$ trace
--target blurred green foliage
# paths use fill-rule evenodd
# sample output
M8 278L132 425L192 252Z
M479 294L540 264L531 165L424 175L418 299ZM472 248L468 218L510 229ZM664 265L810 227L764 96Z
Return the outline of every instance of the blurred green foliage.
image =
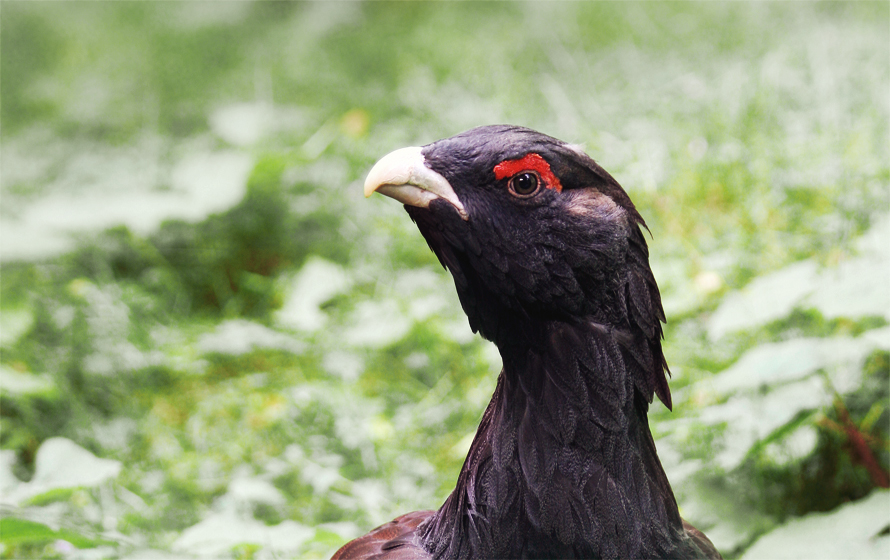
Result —
M77 241L62 252L3 261L2 339L0 556L7 557L76 557L79 549L93 549L96 557L135 558L163 549L186 555L211 552L203 537L231 558L327 557L344 541L404 511L437 507L452 487L500 366L497 350L470 334L449 279L397 203L361 199L360 181L374 159L397 147L431 141L477 125L503 121L530 126L584 147L625 185L652 230L651 255L669 317L665 341L676 412L652 406L652 427L684 515L705 530L730 558L738 555L762 533L789 519L862 498L878 484L850 433L860 433L880 470L889 468L887 308L862 313L853 299L834 298L844 311L836 313L809 294L767 293L789 303L785 312L715 338L713 320L741 287L811 258L819 268L808 280L815 295L846 264L874 260L869 289L887 275L886 251L866 249L859 240L882 227L890 204L887 89L890 78L887 3L564 3L6 2L0 22L3 228L35 218L28 210L60 192L76 197L102 190L104 176L124 193L175 196L177 163L191 154L236 151L254 162L239 203L194 219L170 216L146 231L132 226L59 231ZM847 362L821 357L798 377L738 388L750 353L808 337L850 354ZM46 440L60 436L124 467L116 478L85 486L43 476L39 451ZM795 386L812 401L788 399L789 418L751 412ZM731 412L744 403L756 438L733 443ZM132 215L151 211L133 202Z

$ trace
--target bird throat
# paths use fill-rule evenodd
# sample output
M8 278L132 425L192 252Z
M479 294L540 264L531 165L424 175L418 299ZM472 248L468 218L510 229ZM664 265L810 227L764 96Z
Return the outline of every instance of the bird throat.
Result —
M657 456L647 421L647 402L638 394L627 372L615 333L603 325L551 323L543 327L540 345L502 349L504 368L453 491L439 511L420 529L424 545L435 558L559 558L669 557L683 527L673 494Z

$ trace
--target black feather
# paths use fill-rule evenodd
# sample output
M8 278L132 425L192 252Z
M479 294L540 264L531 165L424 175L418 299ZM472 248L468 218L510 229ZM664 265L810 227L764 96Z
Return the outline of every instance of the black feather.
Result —
M670 409L667 366L661 346L664 316L658 288L648 262L648 248L641 229L647 226L626 193L606 171L572 146L529 129L495 125L476 129L423 147L424 163L447 180L469 216L465 221L446 200L436 199L426 207L406 207L428 244L451 274L472 329L496 343L505 364L453 491L439 510L386 545L385 551L416 551L418 545L432 558L719 558L719 554L701 533L685 525L657 455L646 412L655 395ZM530 198L514 198L493 170L501 162L521 159L533 153L544 159L563 189L546 189ZM343 547L370 551L377 532Z

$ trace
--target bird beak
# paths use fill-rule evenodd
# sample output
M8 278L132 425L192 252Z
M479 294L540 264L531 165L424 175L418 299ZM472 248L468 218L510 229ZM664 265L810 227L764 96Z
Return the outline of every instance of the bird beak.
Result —
M375 192L388 196L406 205L427 208L432 200L443 199L450 203L464 220L468 220L468 214L448 181L441 175L425 165L425 160L420 147L407 147L391 152L376 163L369 173L364 185L364 193L367 198Z

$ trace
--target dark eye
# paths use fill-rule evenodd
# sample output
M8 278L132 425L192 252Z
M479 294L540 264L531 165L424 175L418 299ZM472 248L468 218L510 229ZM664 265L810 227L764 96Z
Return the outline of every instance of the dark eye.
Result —
M513 193L519 196L529 196L533 194L538 190L539 184L539 179L537 174L529 171L525 171L514 176L510 179L509 188Z

